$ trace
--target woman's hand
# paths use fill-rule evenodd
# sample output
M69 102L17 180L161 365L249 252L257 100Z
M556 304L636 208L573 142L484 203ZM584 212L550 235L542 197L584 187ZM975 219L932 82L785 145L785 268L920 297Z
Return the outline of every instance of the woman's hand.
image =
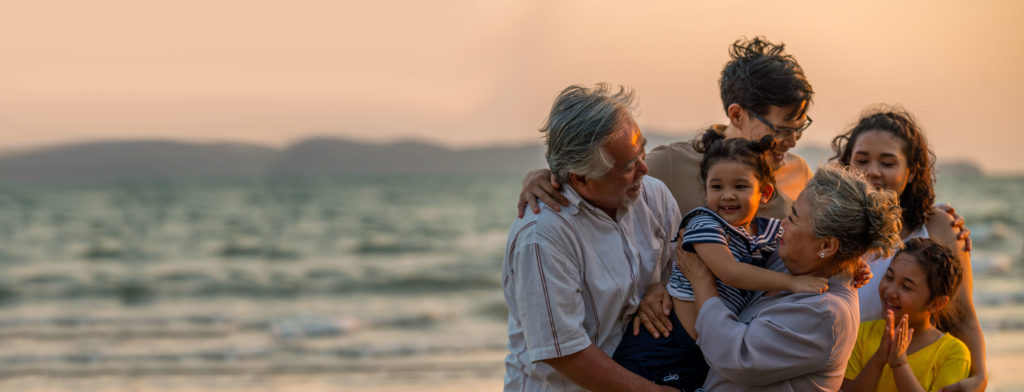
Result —
M709 284L714 286L715 282L715 277L711 271L695 252L684 251L681 247L681 242L677 249L677 265L687 279L695 290L698 285L705 285Z
M527 173L523 181L523 187L519 196L519 200L517 206L519 219L523 217L525 211L525 207L528 205L534 213L539 213L540 209L538 199L556 211L560 211L560 206L568 206L569 202L560 192L561 185L549 169L537 169Z
M941 389L940 392L983 392L987 387L987 378L983 376L975 376L966 378Z
M909 328L908 323L908 316L904 314L894 332L890 343L888 361L889 367L893 369L907 364L906 351L913 334L913 328Z
M972 250L972 242L970 236L970 230L966 228L964 218L957 214L954 207L953 207L947 203L942 203L935 205L930 214L939 213L948 213L953 219L951 225L958 233L957 240L964 240L964 246L963 251L968 252Z
M807 275L803 275L799 276L793 276L789 290L794 293L823 293L828 290L828 280L822 277L819 277Z
M671 314L672 304L672 300L666 288L664 283L659 282L649 286L646 292L635 316L633 322L633 332L634 336L639 334L641 323L655 339L663 336L668 336L672 328L671 320L667 317Z
M857 269L854 273L854 275L852 283L853 287L858 289L862 287L870 281L873 277L873 273L870 267L867 263L863 256Z

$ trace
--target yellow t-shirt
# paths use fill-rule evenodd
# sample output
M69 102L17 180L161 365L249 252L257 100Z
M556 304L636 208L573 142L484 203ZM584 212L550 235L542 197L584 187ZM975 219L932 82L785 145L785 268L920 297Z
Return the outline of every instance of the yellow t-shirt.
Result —
M946 386L961 380L969 376L971 363L969 350L963 342L947 333L931 344L907 356L908 363L921 386L927 391L937 391ZM845 378L852 380L858 376L870 358L875 354L881 341L885 325L885 320L876 320L860 323L857 339L846 369ZM897 391L891 368L885 364L876 391Z

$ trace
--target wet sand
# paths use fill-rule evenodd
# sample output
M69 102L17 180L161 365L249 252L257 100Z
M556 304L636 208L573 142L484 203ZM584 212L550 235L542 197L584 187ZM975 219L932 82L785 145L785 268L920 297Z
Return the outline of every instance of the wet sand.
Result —
M26 392L89 390L99 392L132 391L145 392L190 392L223 391L227 392L260 391L273 392L286 391L319 392L323 391L386 392L500 391L503 385L503 352L491 351L469 355L440 355L432 358L429 363L408 358L388 360L368 359L355 366L336 372L325 371L300 374L291 373L266 375L249 374L185 376L181 375L111 376L76 378L61 378L41 376L14 377L0 380L0 390L14 390ZM988 353L987 358L990 377L988 392L1024 391L1024 331L1007 332L991 332L987 334Z

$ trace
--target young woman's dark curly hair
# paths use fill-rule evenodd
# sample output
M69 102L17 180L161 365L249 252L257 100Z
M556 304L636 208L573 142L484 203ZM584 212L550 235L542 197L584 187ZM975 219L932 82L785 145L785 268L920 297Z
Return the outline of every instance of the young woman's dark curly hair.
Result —
M888 132L903 141L903 151L912 180L908 182L904 190L899 196L899 203L902 210L903 227L910 229L917 229L926 222L928 213L934 202L934 167L935 155L929 148L923 132L911 114L901 108L879 107L865 112L855 126L847 132L833 139L832 146L836 155L829 160L850 166L854 146L858 138L865 132L874 131Z

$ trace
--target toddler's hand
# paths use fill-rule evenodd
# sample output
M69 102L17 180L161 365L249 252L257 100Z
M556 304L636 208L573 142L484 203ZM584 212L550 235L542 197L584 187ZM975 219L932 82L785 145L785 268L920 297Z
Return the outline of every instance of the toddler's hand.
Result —
M794 276L791 284L790 291L796 293L824 293L828 288L827 279L820 277L805 275Z
M853 281L852 283L854 288L860 288L870 281L873 276L873 274L869 266L866 261L862 258L859 265L857 270L854 275Z

